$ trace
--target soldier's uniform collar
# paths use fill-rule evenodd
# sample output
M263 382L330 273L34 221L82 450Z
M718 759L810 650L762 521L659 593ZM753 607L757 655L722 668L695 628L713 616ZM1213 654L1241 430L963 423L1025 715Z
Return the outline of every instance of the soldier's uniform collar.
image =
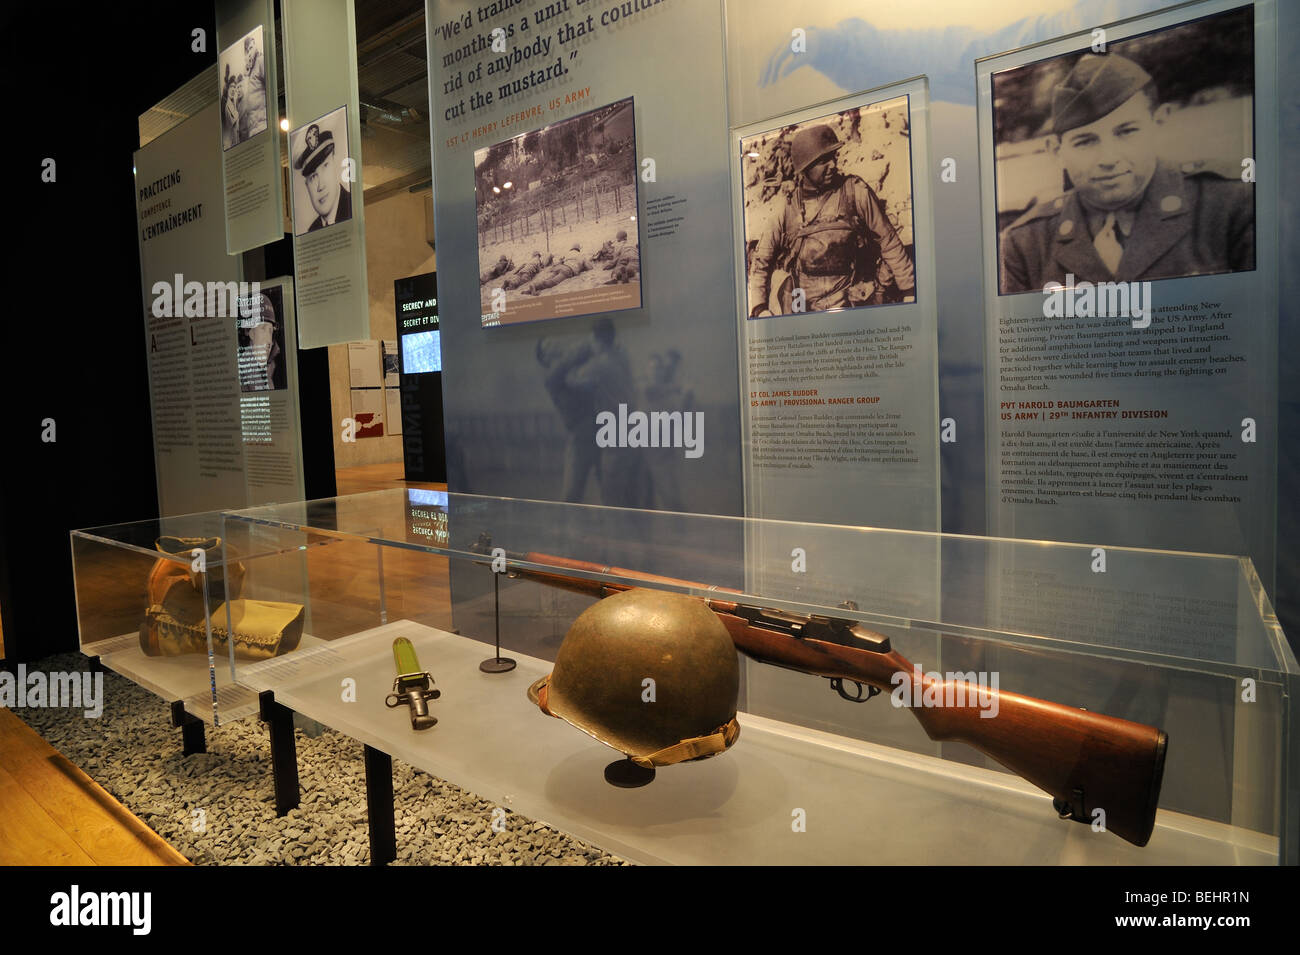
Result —
M1117 281L1131 281L1140 276L1191 228L1189 196L1184 183L1184 174L1178 166L1161 160L1132 216L1123 254L1114 277ZM1109 274L1092 244L1090 214L1096 211L1085 208L1076 191L1072 190L1049 204L1052 216L1051 224L1056 260L1079 277Z

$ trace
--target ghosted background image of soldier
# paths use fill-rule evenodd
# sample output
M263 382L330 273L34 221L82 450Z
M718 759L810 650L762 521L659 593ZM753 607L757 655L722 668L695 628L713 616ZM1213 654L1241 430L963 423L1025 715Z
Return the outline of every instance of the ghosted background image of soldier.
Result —
M650 380L645 389L647 407L655 410L687 412L695 407L694 390L683 388L680 379L682 355L675 347L665 352L653 354L650 359ZM650 449L650 467L653 480L652 484L657 508L682 511L685 505L681 489L680 472L684 465L684 458L680 449L673 448Z
M596 320L590 335L570 344L542 337L535 346L538 363L546 370L545 387L563 421L568 435L564 458L563 501L577 503L585 502L589 475L594 471L598 490L596 503L612 506L650 508L653 504L651 475L639 448L599 448L596 444L596 415L604 410L616 414L621 403L631 410L640 407L638 391L626 352L616 341L613 323L607 317Z

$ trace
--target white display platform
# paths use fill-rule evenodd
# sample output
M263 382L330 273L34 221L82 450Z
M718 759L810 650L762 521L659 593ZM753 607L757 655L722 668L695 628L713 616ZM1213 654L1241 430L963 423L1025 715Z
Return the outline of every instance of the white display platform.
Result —
M82 646L82 652L89 656L98 656L103 665L167 701L184 700L185 711L211 725L214 721L211 675L205 655L187 654L175 656L150 656L140 651L138 634L132 633ZM218 656L215 662L215 673L218 704L217 723L230 723L258 713L258 702L256 693L236 683L231 676L229 662L225 656Z
M242 683L255 691L272 690L278 703L496 803L635 862L668 864L906 864L1273 865L1278 857L1276 837L1161 810L1149 846L1139 849L1113 835L1057 818L1048 795L1015 777L741 714L742 735L730 751L710 759L658 769L656 780L640 790L617 789L604 782L603 767L621 755L560 720L545 716L526 698L527 687L551 668L544 660L511 654L519 666L508 674L483 674L477 664L494 654L490 645L404 620L240 669ZM439 724L422 732L411 731L407 706L389 709L383 704L395 677L391 643L398 635L409 638L443 696L429 705ZM345 702L348 679L355 680L355 702Z

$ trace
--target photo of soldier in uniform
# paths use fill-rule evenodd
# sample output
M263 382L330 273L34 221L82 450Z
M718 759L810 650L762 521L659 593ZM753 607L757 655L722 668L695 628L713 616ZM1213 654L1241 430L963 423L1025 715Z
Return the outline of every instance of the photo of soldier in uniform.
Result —
M915 285L909 104L906 96L776 128L741 140L747 292L746 311L750 319L915 301Z
M639 308L641 304L636 145L633 100L628 98L475 151L475 185L478 224L480 293L484 326Z
M268 127L266 72L263 54L263 31L260 25L219 54L219 76L221 80L220 105L223 152L265 131Z
M299 236L351 219L352 214L351 183L347 181L349 170L348 133L346 107L340 108L293 131L290 136L290 154L293 173L293 195L294 235Z
M237 320L238 345L237 350L238 373L242 392L257 392L287 389L283 308L283 289L277 285L260 290L256 299Z
M1250 6L992 74L1000 295L1040 291L1048 284L1131 282L1253 270L1255 266L1255 199L1253 178L1254 10Z

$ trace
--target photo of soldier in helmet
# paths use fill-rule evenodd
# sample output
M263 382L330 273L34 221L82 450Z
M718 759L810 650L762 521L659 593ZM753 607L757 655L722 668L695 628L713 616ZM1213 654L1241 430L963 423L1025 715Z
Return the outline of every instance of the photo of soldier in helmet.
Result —
M908 104L905 97L872 107L858 107L742 140L747 278L747 315L754 318L899 303L916 299L912 241L912 200Z
M1253 38L1250 16L1235 12L1108 44L1106 51L1068 54L993 74L995 174L999 230L999 295L1043 290L1046 284L1132 282L1255 269L1254 183L1243 176L1243 160L1253 155ZM1195 71L1185 69L1188 49L1204 50Z

